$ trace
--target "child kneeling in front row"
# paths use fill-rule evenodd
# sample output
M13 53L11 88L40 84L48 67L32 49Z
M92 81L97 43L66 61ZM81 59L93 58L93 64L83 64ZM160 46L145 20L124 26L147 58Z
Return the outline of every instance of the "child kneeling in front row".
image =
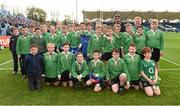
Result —
M153 60L151 60L151 55L152 57L151 50L149 47L145 47L142 52L144 56L144 60L141 61L140 66L141 73L142 79L141 77L141 82L144 88L144 90L147 96L153 96L154 94L156 95L160 95L161 93L160 94L159 82L160 78L158 77L158 73L157 69L155 65L155 61Z
M103 62L99 59L100 57L100 52L95 50L93 53L93 57L94 59L90 61L90 65L89 66L90 68L89 79L86 83L87 86L89 86L93 84L95 84L94 91L94 92L98 92L102 90L103 81L105 76L105 67Z
M85 61L82 53L80 52L78 52L76 56L76 61L72 64L72 68L70 74L71 72L71 79L73 83L73 85L77 86L76 87L80 86L81 82L82 82L83 85L85 81L86 82L88 79L89 68L86 61Z

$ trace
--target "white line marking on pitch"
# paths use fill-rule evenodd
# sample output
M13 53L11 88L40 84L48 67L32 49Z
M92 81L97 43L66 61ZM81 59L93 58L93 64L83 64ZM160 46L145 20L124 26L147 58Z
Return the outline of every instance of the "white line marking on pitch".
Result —
M159 70L165 71L169 70L169 71L173 70L172 71L176 70L180 70L180 68L176 69L161 69Z
M180 64L179 64L168 59L164 58L161 57L161 59L166 61L170 63L175 65L180 66Z
M14 60L10 60L5 62L1 64L0 63L0 67L9 63L13 61Z

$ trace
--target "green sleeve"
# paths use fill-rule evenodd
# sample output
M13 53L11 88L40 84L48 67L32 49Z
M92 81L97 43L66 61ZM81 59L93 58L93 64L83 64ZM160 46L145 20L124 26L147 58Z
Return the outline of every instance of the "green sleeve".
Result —
M130 81L130 76L126 65L124 61L123 62L123 71L127 76L127 81Z
M60 48L62 45L62 41L61 36L59 36L55 35L57 36L56 40L56 44L57 48Z
M164 40L163 35L164 37L163 33L161 33L160 44L160 51L164 51Z
M102 41L102 52L103 54L106 44L107 41L105 37L104 36L106 35L104 35Z
M57 69L57 74L60 75L61 75L61 67L60 56L58 54L57 59L58 63L57 61L58 64Z
M86 77L89 72L89 69L87 63L85 63L85 67L83 72L82 75L83 78Z
M105 66L103 62L101 64L101 69L100 67L101 71L99 74L99 75L102 79L105 75L105 73L106 69L105 71Z
M77 78L78 74L76 72L76 63L73 63L71 71L71 75L75 78Z
M109 75L110 69L109 60L108 63L106 65L106 79L110 79L110 73Z

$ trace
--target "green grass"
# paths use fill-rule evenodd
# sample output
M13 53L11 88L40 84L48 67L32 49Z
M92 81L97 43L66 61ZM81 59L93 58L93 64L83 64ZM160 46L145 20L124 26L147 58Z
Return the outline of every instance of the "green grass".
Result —
M43 86L43 89L37 91L33 91L33 92L28 90L27 81L28 80L22 80L20 75L14 77L11 73L12 70L0 70L0 80L1 84L0 89L0 104L3 105L10 105L14 104L18 105L45 104L43 105L49 104L60 105L58 104L75 105L83 105L87 104L96 105L105 105L109 104L113 105L117 104L126 105L131 104L137 105L141 104L146 105L144 104L151 105L175 105L180 104L180 89L179 91L180 86L179 81L180 81L180 67L176 65L170 63L166 61L161 59L160 64L160 69L179 69L179 70L164 70L160 71L160 75L162 79L161 81L161 85L160 86L162 94L161 96L147 97L142 90L137 91L135 90L130 90L125 93L125 95L121 96L117 94L113 94L110 90L106 89L99 93L95 93L91 90L87 90L82 88L72 88L66 87L68 88L60 87L53 87ZM165 53L164 58L168 59L179 64L180 64L180 54L179 56L180 51L180 47L178 47L178 46L180 39L180 34L178 33L165 33ZM0 51L0 64L11 59L11 56L7 49ZM1 68L12 68L12 63L9 63L5 65L0 67Z

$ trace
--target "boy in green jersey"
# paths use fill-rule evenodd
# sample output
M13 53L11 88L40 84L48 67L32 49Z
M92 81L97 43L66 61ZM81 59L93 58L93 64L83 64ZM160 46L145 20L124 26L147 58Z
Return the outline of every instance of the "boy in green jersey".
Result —
M124 87L128 88L129 86L130 76L129 78L129 73L128 71L125 63L124 60L119 57L120 56L119 51L118 49L114 49L112 53L112 58L108 60L107 67L108 77L110 77L106 79L109 79L111 82L111 87L113 92L115 93L119 93L120 95L124 94Z
M46 44L50 43L54 43L55 45L55 52L59 52L58 47L59 49L60 41L60 36L57 35L56 32L55 26L50 26L50 34L47 38L46 40Z
M113 27L113 32L114 30L113 36L115 36L117 41L117 44L115 48L118 49L119 49L120 53L120 57L122 58L122 53L123 49L122 42L123 33L120 32L121 28L122 27L118 24L115 24Z
M89 68L86 61L85 61L82 53L78 52L76 56L76 61L72 64L72 68L70 74L71 72L71 78L72 76L71 80L73 81L73 85L78 86L79 86L80 82L84 82L83 83L87 81L88 80Z
M154 94L156 95L160 95L161 93L160 94L159 82L160 78L159 80L157 68L156 69L154 60L151 60L151 55L152 57L151 50L149 47L145 47L142 52L143 52L144 57L144 61L143 59L140 64L141 78L141 82L144 88L144 90L147 96L153 96Z
M152 19L150 23L151 30L150 30L146 33L146 37L147 41L146 42L148 43L146 43L148 47L150 47L152 50L152 55L151 59L152 59L156 62L156 66L159 72L159 62L160 56L163 56L164 47L164 43L163 32L158 29L158 20L156 19Z
M31 37L27 34L27 28L25 27L24 26L21 30L22 35L18 37L16 45L16 51L18 58L20 62L21 69L22 79L25 79L26 77L26 72L24 66L24 61L27 54L29 54L30 42Z
M104 64L99 58L100 58L100 52L95 50L93 53L93 57L94 59L90 61L89 68L90 68L89 79L86 83L87 86L89 86L93 84L95 84L94 91L94 92L98 92L102 90L102 85L105 75L106 72Z
M109 26L107 29L107 36L105 35L106 36L102 36L104 37L103 40L102 49L103 55L102 56L102 60L107 61L111 58L112 58L112 52L114 48L115 50L115 46L116 48L118 44L115 36L113 36L113 28Z
M129 47L132 42L133 44L133 40L134 32L132 30L132 25L129 23L128 23L125 25L126 29L125 28L126 32L123 33L122 42L123 48L124 52L123 50L123 55L127 54L128 52Z
M47 46L47 51L49 52L44 53L44 67L45 71L44 69L45 79L46 85L51 85L58 86L59 84L59 79L60 79L59 75L60 75L58 63L58 55L55 51L54 53L55 48L55 44L53 43L48 43Z
M59 36L61 36L62 32L62 24L59 20L57 23L56 21L56 34Z
M135 53L136 51L136 49L135 44L132 43L129 48L129 53L126 54L123 58L124 62L125 61L130 77L130 86L136 89L137 91L139 88L140 73L140 68L139 70L141 59L139 55ZM129 89L128 87L127 89Z
M74 54L76 54L80 48L79 46L80 44L80 36L78 31L78 27L79 25L75 23L73 26L73 32L69 32L67 36L71 37L70 38L70 44L71 48L70 46L70 52Z
M89 23L86 23L87 34L90 36L94 34L94 31L92 29L92 23L88 22Z
M36 44L38 47L38 51L41 55L42 54L46 52L46 43L44 38L42 37L40 28L36 28L35 30L35 34L32 38L31 37L30 44Z
M59 54L59 63L61 67L60 69L61 73L61 80L63 84L64 88L65 87L69 84L70 87L74 86L73 85L72 79L71 81L70 79L71 75L70 72L72 68L72 64L73 64L75 60L74 55L73 53L69 52L70 46L70 44L66 42L62 45L62 47L63 51Z
M146 48L146 37L144 33L143 34L143 30L144 30L142 26L138 26L136 30L137 30L137 31L134 36L134 38L133 36L134 42L136 46L136 52L139 56L140 54L141 59L144 59L144 57L142 53L142 50L145 46Z
M93 54L94 50L99 50L101 52L102 51L102 47L103 37L101 34L101 26L96 26L96 33L90 37L90 40L89 40L87 52L88 52L88 56L91 60L93 58Z
M48 38L49 34L47 31L47 27L44 23L44 25L41 25L41 27L42 37L46 40ZM46 43L46 45L47 45L47 44Z
M61 53L62 49L62 45L66 42L70 43L70 36L68 34L68 26L67 25L63 25L62 28L62 33L60 37L60 43L59 41L60 45L59 43L59 48L58 48Z

